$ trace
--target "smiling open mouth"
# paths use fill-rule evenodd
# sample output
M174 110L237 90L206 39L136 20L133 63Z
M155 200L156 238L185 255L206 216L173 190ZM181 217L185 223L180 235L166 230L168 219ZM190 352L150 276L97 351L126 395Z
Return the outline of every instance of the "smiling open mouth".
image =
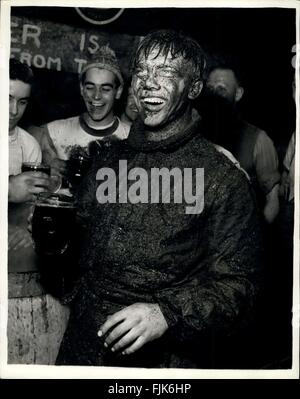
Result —
M97 108L103 107L105 105L102 103L95 103L94 102L90 103L91 106Z
M143 107L144 105L144 110L150 112L158 112L163 108L165 104L165 100L161 98L157 97L145 97L142 99Z
M147 97L143 99L143 102L148 105L148 104L151 105L162 105L164 102L164 100L160 98L154 97Z

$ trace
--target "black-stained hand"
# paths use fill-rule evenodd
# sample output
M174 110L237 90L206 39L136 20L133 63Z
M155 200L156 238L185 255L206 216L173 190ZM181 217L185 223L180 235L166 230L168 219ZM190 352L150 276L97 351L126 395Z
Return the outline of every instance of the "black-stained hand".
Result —
M35 195L49 190L50 184L51 183L50 178L46 173L40 172L29 171L13 176L9 176L9 183L8 200L9 202L18 203L29 201L34 201Z
M105 341L104 345L107 347L111 346L112 352L121 351L123 355L132 354L143 346L148 342L157 339L163 335L168 328L168 325L162 313L158 304L142 303L136 303L125 308L108 317L105 323L100 328L97 335L105 337Z
M21 248L26 248L31 247L34 245L33 244L30 233L23 228L13 225L8 225L8 250L13 251L15 251Z

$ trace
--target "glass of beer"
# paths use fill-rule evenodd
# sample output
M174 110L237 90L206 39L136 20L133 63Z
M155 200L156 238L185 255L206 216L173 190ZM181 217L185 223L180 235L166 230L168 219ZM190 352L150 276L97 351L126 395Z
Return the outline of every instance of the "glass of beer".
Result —
M75 188L79 185L82 180L83 176L84 177L91 166L92 162L92 158L87 155L83 154L78 154L71 156L69 160L67 162L67 179L74 189Z
M51 177L49 190L54 193L56 193L60 190L62 183L62 177L57 174L52 173L52 169L51 169L50 165L42 163L36 162L23 162L22 165L22 173L30 171L33 172L42 172L46 174Z
M41 163L35 162L23 162L22 165L22 173L30 171L33 172L41 172L45 173L50 176L51 174L51 168L49 165Z
M32 219L32 235L36 252L43 255L62 255L68 248L74 234L76 218L76 209L72 197L66 196L62 194L44 193L40 193L37 197Z

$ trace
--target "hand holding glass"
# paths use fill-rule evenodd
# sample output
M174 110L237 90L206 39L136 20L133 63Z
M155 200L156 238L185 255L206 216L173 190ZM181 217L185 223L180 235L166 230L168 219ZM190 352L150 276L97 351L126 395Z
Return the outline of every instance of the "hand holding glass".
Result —
M31 222L32 235L35 245L36 252L45 255L61 255L66 251L70 244L75 225L76 211L72 198L61 194L42 193L38 195Z
M46 174L50 177L50 181L49 190L50 192L57 193L61 187L62 181L61 176L53 171L56 169L52 169L49 165L41 163L35 162L23 162L22 165L22 173L29 171L34 172L42 172Z

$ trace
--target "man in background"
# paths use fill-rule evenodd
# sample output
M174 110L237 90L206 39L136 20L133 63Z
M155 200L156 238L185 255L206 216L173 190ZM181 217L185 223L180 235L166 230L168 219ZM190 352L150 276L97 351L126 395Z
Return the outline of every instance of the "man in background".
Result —
M89 147L91 143L103 140L122 140L128 137L129 127L125 124L121 122L114 112L115 101L120 99L123 89L124 82L120 68L114 51L107 46L100 48L90 61L84 66L79 76L80 84L80 90L86 109L84 113L78 116L51 122L40 129L34 130L32 132L40 142L44 161L52 166L57 168L63 175L66 173L66 165L65 161L69 159L74 152L78 151L88 156L89 154Z
M238 105L244 95L244 91L238 71L233 64L225 58L217 58L213 61L209 71L206 83L204 105L204 120L207 130L206 134L209 139L216 144L220 145L232 153L242 167L248 174L257 196L259 206L263 215L265 221L269 224L274 221L279 211L279 203L278 194L280 179L280 175L278 169L278 159L275 147L269 136L261 129L247 122L242 118L238 109Z
M138 115L138 111L135 102L133 94L132 89L131 87L128 87L126 100L124 110L122 113L120 118L122 122L126 124L130 127Z
M41 162L42 156L40 147L37 141L28 133L23 129L17 126L24 113L30 98L31 88L33 81L33 74L30 68L14 59L10 59L9 65L10 69L9 94L9 191L8 196L9 202L19 203L34 199L33 195L38 193L44 191L43 186L47 187L48 181L47 176L43 174L34 172L29 172L21 173L22 165L23 162Z
M60 303L47 293L40 283L40 274L38 268L38 260L34 250L30 234L27 230L27 220L31 207L30 202L34 200L36 195L49 189L50 185L50 177L42 172L22 172L22 162L29 162L40 163L42 156L40 146L36 140L28 133L18 126L29 101L33 82L33 74L30 67L12 58L9 64L9 178L8 205L8 324L7 328L8 346L8 363L19 364L54 364L59 345L66 323L68 312Z

